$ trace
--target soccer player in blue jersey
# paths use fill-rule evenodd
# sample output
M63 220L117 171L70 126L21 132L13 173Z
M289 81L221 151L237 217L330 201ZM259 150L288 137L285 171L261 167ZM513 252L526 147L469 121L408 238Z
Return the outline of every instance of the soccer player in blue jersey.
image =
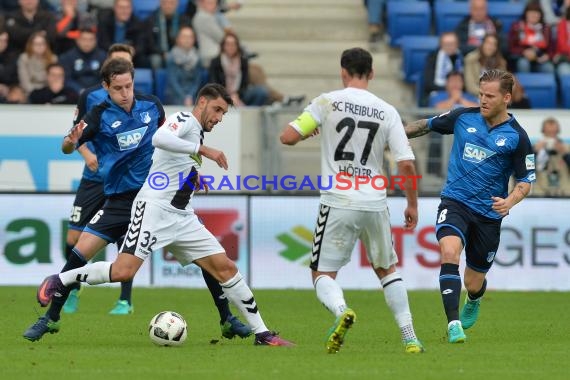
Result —
M499 245L501 221L508 214L510 209L527 196L535 179L535 159L531 143L525 131L511 114L507 113L507 107L511 101L514 79L512 74L501 70L488 70L481 75L479 86L480 107L457 109L432 118L415 121L405 127L407 136L411 138L424 135L432 131L444 134L454 134L454 140L450 156L447 179L441 195L436 224L436 235L439 242L441 255L441 267L439 279L442 299L448 322L448 342L453 343L462 343L466 341L465 329L472 327L477 320L481 301L487 287L486 274L492 265ZM464 283L468 293L460 315L459 308L461 281L459 270L460 254L464 248L466 253L466 267L464 273ZM512 174L515 179L515 187L508 193L508 183Z
M98 170L99 165L96 152L91 141L77 148L85 161L85 165L80 183L76 193L69 220L66 241L66 258L70 257L73 248L77 242L81 233L88 223L102 207L105 201L105 197L103 189L103 179ZM86 113L105 100L107 92L100 83L83 91L78 102L73 121L73 125L77 125ZM131 313L133 309L131 302L132 281L121 283L121 291L119 299L111 311L111 315L123 315ZM134 50L132 46L124 44L114 44L108 48L108 58L122 58L133 62ZM79 285L75 285L63 307L63 311L67 313L77 312L79 299Z

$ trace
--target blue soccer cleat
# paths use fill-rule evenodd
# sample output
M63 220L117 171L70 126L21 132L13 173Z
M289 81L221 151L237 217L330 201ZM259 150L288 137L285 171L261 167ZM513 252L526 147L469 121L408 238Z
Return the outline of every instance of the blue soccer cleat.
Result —
M326 348L328 353L337 353L342 345L344 341L347 332L356 320L356 316L353 310L348 307L336 320L334 325L330 328L326 342Z
M230 339L235 338L233 337L238 336L241 338L245 338L251 335L252 331L250 327L244 324L235 316L231 315L232 316L228 317L224 323L220 323L221 332L223 337Z
M449 343L464 343L466 340L466 336L460 321L455 320L448 323L448 339Z
M126 315L134 313L134 306L131 304L126 300L118 300L115 305L113 309L108 313L111 315Z
M481 298L474 301L470 300L468 296L467 296L463 307L460 314L460 320L463 328L468 329L473 326L476 322L478 318L480 307Z
M59 321L52 321L46 314L38 319L35 323L26 330L23 335L24 338L30 341L36 341L42 338L43 335L47 333L53 334L58 332L60 328L60 324Z

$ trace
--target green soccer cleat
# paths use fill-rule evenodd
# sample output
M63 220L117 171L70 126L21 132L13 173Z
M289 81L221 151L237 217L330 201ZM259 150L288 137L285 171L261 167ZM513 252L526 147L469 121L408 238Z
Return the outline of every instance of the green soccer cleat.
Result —
M233 316L228 317L226 321L220 324L221 332L223 337L230 339L235 338L233 337L238 336L241 338L245 338L251 335L252 331L249 326L243 324L237 317Z
M335 325L330 328L326 342L326 348L328 353L337 353L342 345L344 341L345 336L349 328L352 326L356 319L356 316L353 310L348 308L335 320Z
M114 307L109 313L111 315L125 315L132 314L134 311L134 306L127 301L125 300L118 300Z
M408 353L421 353L425 352L425 350L421 342L417 339L410 339L405 341L405 352Z
M83 289L83 287L78 288L80 289L72 289L63 307L63 312L67 314L72 314L78 311L79 301L79 299Z
M480 307L481 298L474 301L470 300L468 296L467 296L463 307L460 314L460 319L462 326L465 330L473 326L476 322L478 318Z
M460 321L454 320L456 321L451 321L448 325L448 339L449 343L464 343L466 340L466 336Z

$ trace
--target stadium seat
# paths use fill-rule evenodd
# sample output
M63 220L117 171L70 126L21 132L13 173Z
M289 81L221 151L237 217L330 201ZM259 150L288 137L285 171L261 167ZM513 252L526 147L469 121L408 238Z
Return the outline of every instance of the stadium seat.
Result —
M444 32L453 31L464 18L469 15L469 2L459 2L437 1L434 4L434 13L436 34L439 35Z
M439 42L439 38L436 36L405 36L400 39L400 45L402 52L402 67L404 80L409 83L417 81L416 76L422 74L427 57L430 53L438 48Z
M168 77L166 69L157 69L154 76L155 90L155 94L163 104L166 104L166 89Z
M521 84L529 98L532 109L541 108L557 108L557 87L554 73L516 73L517 78Z
M135 71L135 79L134 77L135 90L141 93L146 94L154 94L154 85L153 74L151 69L143 68L137 68Z
M388 34L390 37L390 45L394 47L399 45L399 41L402 36L411 35L430 35L431 16L430 7L428 2L403 2L391 0L387 2L386 14L388 22Z
M519 19L520 19L526 4L523 2L500 2L497 1L493 2L488 2L488 13L489 15L498 19L502 22L502 32L506 35L509 31L512 24Z
M133 2L133 12L135 16L141 20L145 20L154 11L159 8L160 0L137 0Z
M562 108L566 109L570 109L570 75L565 75L560 77L560 84L561 100Z

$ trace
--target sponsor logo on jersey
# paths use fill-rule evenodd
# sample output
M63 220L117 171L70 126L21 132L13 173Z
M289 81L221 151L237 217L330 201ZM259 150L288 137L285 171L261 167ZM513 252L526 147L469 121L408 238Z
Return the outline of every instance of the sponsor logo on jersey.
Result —
M496 145L502 147L500 146L504 146L506 144L507 138L501 135L500 135L496 138L495 143Z
M468 127L466 131L470 133L473 133L477 131L477 129L473 127L470 127L469 129Z
M527 156L526 154L525 161L526 169L529 170L534 170L535 168L535 155L533 154L528 154Z
M492 151L483 147L468 143L465 144L463 155L463 159L470 162L479 163L492 156L496 153Z
M140 114L141 121L146 124L150 123L151 119L151 118L148 112L144 112Z
M121 133L116 135L119 146L121 151L133 149L137 148L145 133L148 128L146 126L137 129Z
M114 122L113 122L111 126L111 128L113 128L114 129L119 127L122 123L122 122L118 120Z

